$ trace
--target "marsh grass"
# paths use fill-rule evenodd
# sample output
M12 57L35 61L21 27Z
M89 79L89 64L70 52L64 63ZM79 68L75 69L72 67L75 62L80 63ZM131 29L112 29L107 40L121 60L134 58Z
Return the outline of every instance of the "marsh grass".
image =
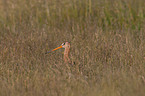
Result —
M0 96L145 96L145 83L143 79L145 76L145 26L145 4L144 0L73 0L0 0ZM65 41L69 41L71 44L71 50L70 59L75 63L73 66L67 65L63 62L63 53L64 49L60 49L47 55L44 53L58 46Z

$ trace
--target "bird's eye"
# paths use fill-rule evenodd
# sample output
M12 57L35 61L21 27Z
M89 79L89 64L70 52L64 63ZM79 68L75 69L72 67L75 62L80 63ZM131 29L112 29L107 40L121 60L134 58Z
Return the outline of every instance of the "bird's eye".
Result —
M62 46L66 44L64 43L63 43Z

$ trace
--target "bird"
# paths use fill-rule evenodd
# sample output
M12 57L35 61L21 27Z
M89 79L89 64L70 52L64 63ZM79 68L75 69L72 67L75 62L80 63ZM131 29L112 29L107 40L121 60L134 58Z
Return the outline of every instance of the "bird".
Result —
M70 43L68 42L64 42L66 43L63 43L58 47L52 50L45 53L46 54L47 54L53 51L57 50L61 48L62 48L66 49L64 51L64 62L67 63L71 63L71 61L69 57L70 49Z

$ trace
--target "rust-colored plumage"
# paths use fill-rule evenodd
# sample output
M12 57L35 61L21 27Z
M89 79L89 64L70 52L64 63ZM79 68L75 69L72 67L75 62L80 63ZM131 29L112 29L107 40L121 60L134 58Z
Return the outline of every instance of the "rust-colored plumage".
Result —
M64 54L64 59L65 63L71 63L71 61L69 57L70 49L70 43L66 42L64 46L65 49Z
M64 44L63 42L61 46L54 49L46 53L46 54L59 49L61 48L65 48L64 53L64 62L67 63L71 63L71 61L69 57L70 49L70 43L69 42L65 42Z

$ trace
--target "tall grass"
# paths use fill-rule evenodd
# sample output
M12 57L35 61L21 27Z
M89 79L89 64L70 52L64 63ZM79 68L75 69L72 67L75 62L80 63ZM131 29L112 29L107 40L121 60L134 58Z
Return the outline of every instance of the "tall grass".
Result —
M144 81L145 73L145 5L144 0L60 0L0 0L0 96L145 96L145 83ZM68 41L71 43L70 59L75 63L73 66L65 64L63 60L63 53L64 49L61 49L46 55L44 53L58 46L62 43Z

